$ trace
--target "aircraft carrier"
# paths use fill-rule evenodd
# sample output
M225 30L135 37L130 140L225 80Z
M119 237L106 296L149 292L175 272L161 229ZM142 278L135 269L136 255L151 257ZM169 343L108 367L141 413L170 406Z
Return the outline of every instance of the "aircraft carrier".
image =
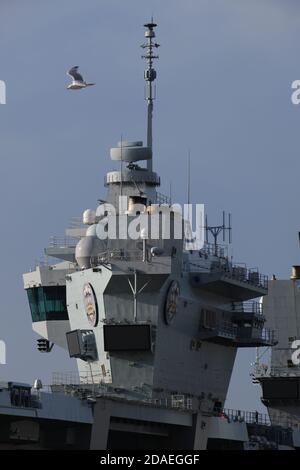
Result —
M147 110L147 142L121 140L109 153L116 169L107 173L104 183L106 194L93 209L87 209L80 220L67 229L63 238L53 237L45 252L49 261L38 264L34 270L23 275L34 331L39 335L38 350L49 354L54 346L62 347L68 356L76 358L78 370L71 374L56 373L49 391L37 379L33 385L14 382L2 383L0 388L1 448L65 449L149 449L172 450L235 449L280 449L300 447L295 430L266 416L254 411L226 410L224 405L238 348L274 347L278 340L274 334L274 325L265 325L264 303L256 301L268 293L268 279L257 270L234 262L228 253L225 241L231 241L231 223L223 218L221 224L214 226L205 221L203 226L204 242L198 250L193 245L193 236L187 236L188 223L169 197L160 193L160 177L155 171L152 128L156 73L154 63L157 58L156 25L153 20L145 25L145 41L142 46L146 67L144 74ZM148 227L159 223L158 233L143 228L137 237L122 237L119 230L130 227L140 216ZM180 225L184 236L178 237L175 229ZM111 227L117 228L118 236L111 236ZM169 224L169 237L164 232L166 220Z
M269 290L268 295L264 300L264 308L267 324L276 331L277 342L271 350L271 355L266 357L265 353L258 354L253 373L254 381L262 386L262 400L268 410L271 421L275 421L283 426L293 428L295 435L300 426L300 362L299 358L300 340L300 265L292 266L290 279L277 279L275 274L269 282Z

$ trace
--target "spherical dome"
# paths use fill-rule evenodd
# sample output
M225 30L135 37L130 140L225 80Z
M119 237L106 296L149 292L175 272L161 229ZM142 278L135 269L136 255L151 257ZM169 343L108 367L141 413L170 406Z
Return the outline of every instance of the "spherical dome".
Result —
M91 209L88 209L84 211L83 216L83 224L87 225L91 225L95 223L96 216L95 211Z
M90 267L90 261L93 251L93 245L94 239L91 237L84 237L77 243L75 251L75 258L78 264L82 269L86 269Z
M96 237L97 235L97 231L96 233L97 228L97 224L92 224L94 225L90 225L87 229L86 234L87 237Z

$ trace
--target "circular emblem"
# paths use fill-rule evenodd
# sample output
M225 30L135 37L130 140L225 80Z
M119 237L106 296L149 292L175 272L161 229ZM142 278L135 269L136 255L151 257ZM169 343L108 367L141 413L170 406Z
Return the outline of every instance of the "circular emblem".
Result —
M97 326L98 320L98 309L97 300L92 285L88 283L86 283L83 288L84 305L86 314L89 322L93 327Z
M178 302L179 297L180 293L180 287L178 281L173 280L175 281L172 281L168 289L166 299L164 315L166 324L171 324L177 312Z

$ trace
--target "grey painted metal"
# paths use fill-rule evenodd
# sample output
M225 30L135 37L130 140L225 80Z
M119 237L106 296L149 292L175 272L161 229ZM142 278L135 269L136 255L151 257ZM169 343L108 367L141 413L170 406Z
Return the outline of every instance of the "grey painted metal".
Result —
M47 393L42 391L31 395L32 403L27 406L14 406L11 402L11 392L8 385L1 387L0 400L0 415L10 415L30 418L45 419L91 424L93 423L93 417L92 408L87 402L73 396L60 393L55 394Z
M162 424L171 439L171 426L180 426L181 431L176 444L180 447L180 437L185 440L188 449L205 449L209 438L246 441L248 437L243 423L231 423L216 415L216 409L222 409L226 398L238 346L243 345L245 327L250 323L251 332L246 341L248 347L255 347L263 337L264 319L256 310L245 310L242 302L267 294L266 278L257 272L234 264L222 246L206 244L200 251L186 251L183 239L178 240L173 234L165 240L160 230L158 238L133 240L119 238L102 241L97 236L98 224L109 222L112 214L97 218L96 211L88 210L82 215L87 227L86 232L76 231L77 241L56 242L46 249L47 254L73 263L59 263L24 275L25 290L33 286L66 285L67 323L48 320L34 327L41 336L67 348L62 339L67 329L89 331L93 333L97 350L94 360L77 359L79 382L75 388L65 386L69 393L89 393L94 407L91 448L106 448L110 433L110 417L142 422L144 431L146 425ZM141 141L133 142L124 141L111 151L112 158L129 163L125 170L108 172L105 181L107 192L102 208L106 209L105 203L117 207L121 194L125 199L125 206L116 211L116 226L125 212L129 221L133 220L131 209L133 202L142 200L142 211L148 216L156 212L171 213L167 198L163 199L156 189L160 184L160 177L152 171L152 118L154 94L153 83L157 75L153 67L155 43L154 21L146 25L145 57L148 67L145 72L148 114L147 147L142 147ZM146 325L151 327L151 347L145 350L107 350L104 339L104 325ZM56 386L48 405L45 397L44 414L59 416L61 404L56 414L50 407L51 399L63 402L71 397L58 398L60 387ZM94 296L94 304L87 306L84 292L88 284ZM170 311L168 305L171 285L175 285L177 294ZM139 167L134 161L147 158L147 169ZM223 336L221 325L225 322L232 334ZM173 225L178 219L183 227L185 222L179 214L174 214ZM123 423L113 425L112 431L127 427ZM165 202L165 206L153 206L159 202ZM70 407L74 406L77 399L70 401ZM72 419L71 412L65 418ZM91 323L91 308L94 317ZM131 422L131 429L136 425Z
M292 270L292 275L290 279L280 280L274 279L269 281L269 287L268 294L263 301L264 316L266 317L266 325L275 331L277 342L272 348L270 362L263 359L258 359L255 365L254 376L256 381L261 383L262 387L269 382L274 390L282 388L282 380L287 380L291 383L299 384L300 376L300 366L292 363L292 355L295 350L292 346L294 341L300 338L300 281L298 277L297 270L294 266ZM289 399L284 396L280 397L280 392L276 398L272 399L266 399L263 397L264 402L268 408L269 414L272 422L278 422L285 426L288 422L292 427L300 427L300 398Z
M146 50L146 54L142 56L147 62L147 69L145 70L144 77L146 81L146 86L147 92L146 96L147 104L147 147L151 150L151 154L153 153L152 148L152 129L153 107L154 94L153 89L153 83L156 78L156 72L153 66L153 61L159 57L154 54L154 50L159 47L159 44L152 42L155 37L155 33L154 29L157 25L152 21L144 25L146 29L145 34L146 39L146 43L142 45L142 48ZM152 172L152 154L150 159L147 163L147 169Z
M110 148L110 155L112 160L116 161L120 161L132 163L137 161L144 160L148 160L152 158L152 152L151 148L147 147L137 146L130 146L126 145L128 146L123 146L115 148Z

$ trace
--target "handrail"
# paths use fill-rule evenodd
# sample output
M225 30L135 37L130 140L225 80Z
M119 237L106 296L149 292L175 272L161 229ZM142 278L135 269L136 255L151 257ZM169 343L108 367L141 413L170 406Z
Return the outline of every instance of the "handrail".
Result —
M254 378L257 377L300 377L300 367L298 366L289 367L287 366L271 366L268 364L263 363L261 364L255 364L254 369Z
M91 258L91 266L97 266L100 264L108 264L115 260L130 261L143 260L143 252L140 250L126 250L121 249L117 250L107 250L98 254L97 256Z
M244 422L248 424L262 425L267 426L279 426L284 428L288 428L299 427L293 421L289 419L281 420L274 419L270 420L269 415L255 411L250 411L231 409L224 408L224 409L214 411L215 416L223 417L232 422Z
M171 205L171 198L168 196L164 195L164 194L157 191L156 194L156 204L166 204Z
M241 313L239 312L247 313L251 313L259 315L263 315L263 304L259 302L255 301L247 301L243 302L232 302L231 307L232 312L234 312Z
M220 273L224 276L232 279L241 282L266 289L268 288L268 276L259 273L258 269L249 268L235 264L230 263L227 259L225 263L224 264L224 260L212 261L211 268L210 272ZM187 271L197 271L201 272L205 267L207 270L207 266L204 267L201 263L192 261L188 261L183 268Z
M66 236L62 237L53 236L50 238L49 247L52 248L57 248L57 247L61 248L65 248L70 247L72 248L76 246L80 238Z
M205 242L203 246L199 252L199 256L201 257L210 256L214 256L218 257L222 259L227 259L228 257L228 248L226 245L222 245L218 244L216 245L212 243L206 242Z

